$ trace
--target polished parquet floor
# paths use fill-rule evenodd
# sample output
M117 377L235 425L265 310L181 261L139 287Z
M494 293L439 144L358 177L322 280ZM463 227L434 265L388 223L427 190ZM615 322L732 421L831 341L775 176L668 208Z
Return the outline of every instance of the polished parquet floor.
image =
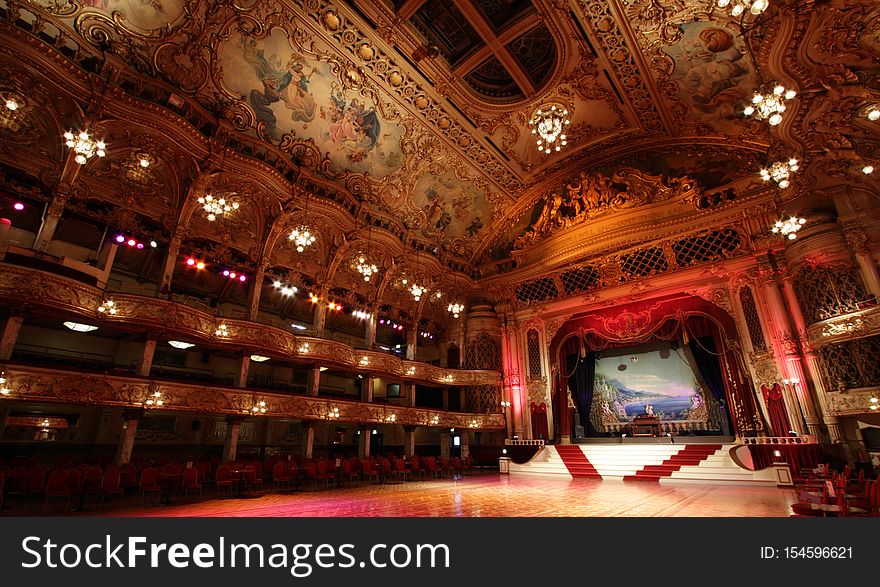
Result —
M583 479L563 480L485 475L461 478L410 482L394 485L362 485L337 488L265 494L247 499L223 498L186 502L183 497L176 497L171 505L140 505L116 507L92 514L111 516L199 517L555 517L563 516L578 517L766 517L789 516L796 497L793 491L775 488L714 485L662 485L657 483Z

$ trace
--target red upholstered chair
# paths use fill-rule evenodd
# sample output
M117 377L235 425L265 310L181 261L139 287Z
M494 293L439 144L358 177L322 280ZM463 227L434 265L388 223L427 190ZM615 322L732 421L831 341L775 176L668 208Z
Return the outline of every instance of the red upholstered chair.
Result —
M100 502L103 506L104 499L109 495L116 495L120 496L124 493L122 487L120 486L121 472L119 468L114 467L107 469L103 476L100 488Z
M257 469L253 465L249 465L245 468L244 477L244 483L248 484L248 488L258 486L261 490L263 481L262 477L258 473Z
M396 460L396 468L395 472L397 479L405 481L407 476L410 475L410 471L407 469L405 460L401 458Z
M65 498L69 504L71 493L69 487L69 476L67 472L63 470L56 470L49 475L45 490L45 502L48 503L50 499L61 498Z
M271 470L272 478L272 482L275 483L277 490L283 485L285 485L289 488L292 480L292 476L285 462L281 460L277 460L272 466Z
M128 463L122 466L120 480L122 488L125 490L137 489L138 485L138 472L136 466L130 463Z
M94 494L99 495L101 491L101 487L103 476L101 469L95 466L90 466L82 475L81 490L89 494Z
M342 476L350 481L355 482L359 479L359 471L353 468L352 461L349 459L342 459Z
M229 466L225 465L221 465L216 469L215 480L215 484L218 496L219 496L220 492L223 487L229 487L231 493L231 489L237 481L232 475Z
M43 493L45 488L46 478L46 471L41 467L35 467L29 470L25 479L23 488L23 492L26 496L30 494Z
M431 456L424 459L424 467L427 475L429 475L438 478L442 475L442 469L437 463L435 457Z
M65 471L68 475L68 488L72 496L73 495L78 494L82 489L82 484L81 473L78 468L65 469Z
M318 461L316 469L316 474L315 481L321 480L325 482L325 486L329 487L330 482L334 477L334 473L331 469L329 462L323 458Z
M362 475L365 480L369 480L374 478L378 483L379 479L379 472L376 466L375 461L369 458L365 458L362 462Z
M199 471L195 468L191 468L184 471L183 486L184 491L187 496L189 495L189 491L194 490L198 490L201 497L202 485L199 481Z
M148 468L141 471L140 487L145 503L148 494L153 493L160 494L162 488L158 483L156 470L152 468Z

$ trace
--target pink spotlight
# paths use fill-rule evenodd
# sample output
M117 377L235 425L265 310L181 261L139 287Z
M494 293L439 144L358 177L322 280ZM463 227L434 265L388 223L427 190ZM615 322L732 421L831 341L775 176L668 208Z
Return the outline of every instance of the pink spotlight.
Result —
M125 241L125 237L122 235L118 235L115 239L117 243L124 243Z
M16 202L13 206L16 211L22 211L24 208L24 204L20 202Z
M239 278L240 281L242 282L246 281L246 276L244 275L240 275Z
M230 272L228 270L224 270L223 273L224 276L228 277L230 276Z
M137 249L142 249L144 248L144 244L142 243L137 243Z
M129 239L126 244L129 246L135 246L136 244L136 243L135 239Z

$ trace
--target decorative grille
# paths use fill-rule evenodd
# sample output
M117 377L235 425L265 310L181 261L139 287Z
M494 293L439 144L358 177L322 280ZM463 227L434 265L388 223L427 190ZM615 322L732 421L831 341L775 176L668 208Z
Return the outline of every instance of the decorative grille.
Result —
M865 291L861 278L849 267L821 265L805 265L798 273L794 282L795 291L806 319L810 324L830 318L859 310L861 303L869 297Z
M501 360L500 345L498 340L486 333L480 333L467 343L466 363L465 369L501 370Z
M739 295L751 344L754 351L766 351L767 347L753 294L749 287L743 287L740 291Z
M850 389L880 385L880 367L876 358L880 355L880 335L826 346L820 349L820 357L827 382L832 389Z
M520 285L516 290L516 297L521 302L535 302L558 298L559 294L555 281L549 277L545 277Z
M500 389L496 386L475 386L466 388L465 392L466 406L466 411L473 413L498 413L500 410Z
M622 273L629 278L646 277L667 271L669 267L667 260L664 256L662 248L658 247L650 247L627 254L621 256L619 262Z
M529 377L533 379L542 377L542 371L539 334L536 330L532 329L527 332L527 351L528 359Z
M565 293L570 295L595 289L602 285L601 277L598 271L590 265L587 265L582 267L565 272L560 275L561 280Z
M714 261L729 257L740 248L742 240L737 231L729 228L712 231L701 235L693 236L683 239L672 244L677 264L681 267L687 267L698 263Z

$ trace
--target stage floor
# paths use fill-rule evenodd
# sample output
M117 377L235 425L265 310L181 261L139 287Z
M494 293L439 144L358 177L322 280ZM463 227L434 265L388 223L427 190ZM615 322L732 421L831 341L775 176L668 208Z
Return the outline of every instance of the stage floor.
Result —
M691 485L673 486L647 482L625 482L613 480L574 479L570 481L489 475L408 483L397 485L365 485L326 490L273 493L250 499L214 499L162 506L111 507L102 512L93 511L82 515L181 517L434 517L761 517L782 517L791 515L790 505L797 500L794 491L774 488L713 485Z

